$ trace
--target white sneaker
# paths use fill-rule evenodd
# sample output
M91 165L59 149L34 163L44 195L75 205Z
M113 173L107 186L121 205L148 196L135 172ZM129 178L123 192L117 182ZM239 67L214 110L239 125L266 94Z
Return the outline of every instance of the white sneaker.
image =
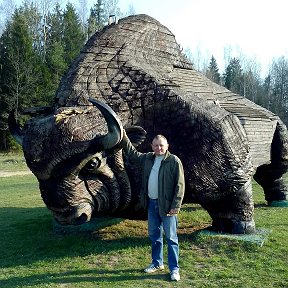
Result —
M164 265L156 266L152 263L148 266L148 267L144 269L144 272L147 273L152 273L157 271L162 270L164 269Z
M171 281L179 281L180 280L180 276L179 271L175 270L171 272L170 271Z

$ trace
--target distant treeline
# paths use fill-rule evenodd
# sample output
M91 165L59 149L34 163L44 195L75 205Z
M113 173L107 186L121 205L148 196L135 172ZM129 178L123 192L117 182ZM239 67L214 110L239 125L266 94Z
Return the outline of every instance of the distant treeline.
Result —
M10 150L14 145L8 130L7 123L8 114L11 110L22 111L29 107L50 106L52 102L62 76L78 54L89 37L106 25L110 14L114 14L119 17L124 16L119 9L117 0L99 0L91 7L87 18L83 9L82 13L69 2L64 9L58 3L53 7L49 7L49 0L43 0L44 5L40 7L26 0L22 6L15 8L11 16L7 15L5 24L0 37L0 150ZM226 87L236 93L240 94L279 115L284 122L288 123L287 109L288 99L288 61L284 56L273 60L269 73L265 79L261 79L259 67L252 62L244 62L237 58L231 58L222 76L219 71L216 59L212 55L210 62L200 71L213 81ZM129 7L131 11L125 14L134 14L133 7Z

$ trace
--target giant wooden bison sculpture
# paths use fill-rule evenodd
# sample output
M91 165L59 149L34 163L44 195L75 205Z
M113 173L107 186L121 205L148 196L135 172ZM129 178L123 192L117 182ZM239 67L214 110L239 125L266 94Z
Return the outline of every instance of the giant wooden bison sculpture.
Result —
M139 170L123 156L120 143L122 135L122 125L127 128L127 134L139 150L150 151L149 143L154 135L160 133L168 137L171 151L180 157L184 166L186 182L185 202L200 203L212 217L212 228L218 231L234 233L252 233L256 230L253 215L254 206L251 184L252 176L263 187L266 199L269 203L276 200L287 200L287 191L281 177L287 170L288 158L287 129L278 117L269 111L230 91L212 82L195 70L183 54L172 33L157 21L145 14L128 17L106 27L89 39L79 56L62 79L52 108L26 122L22 130L10 116L10 128L14 136L22 144L27 164L37 178L43 200L60 224L80 224L90 220L91 216L112 215L136 219L146 216L139 206ZM144 141L144 132L142 128L148 133Z

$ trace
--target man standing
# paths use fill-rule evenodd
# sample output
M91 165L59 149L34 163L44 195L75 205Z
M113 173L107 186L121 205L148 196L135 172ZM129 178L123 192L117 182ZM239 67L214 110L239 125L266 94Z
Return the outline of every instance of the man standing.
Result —
M168 245L168 263L172 282L180 280L178 259L179 261L179 249L177 231L177 227L178 223L177 218L182 202L184 195L185 186L183 166L179 158L168 151L169 145L166 138L162 135L155 136L151 145L153 152L145 153L141 153L136 150L124 131L124 134L121 146L131 161L138 161L141 167L142 182L140 196L143 207L148 210L148 231L149 237L152 243L152 263L143 272L150 273L164 269L163 260L163 229Z

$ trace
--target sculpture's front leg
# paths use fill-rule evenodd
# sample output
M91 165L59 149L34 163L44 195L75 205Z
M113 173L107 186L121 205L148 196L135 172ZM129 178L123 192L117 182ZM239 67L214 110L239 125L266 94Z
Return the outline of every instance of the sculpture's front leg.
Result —
M216 201L211 202L208 207L205 207L210 215L212 219L212 230L218 232L224 233L243 234L250 234L255 232L255 224L253 218L254 205L253 201L251 180L249 180L237 191L228 194L222 198Z

